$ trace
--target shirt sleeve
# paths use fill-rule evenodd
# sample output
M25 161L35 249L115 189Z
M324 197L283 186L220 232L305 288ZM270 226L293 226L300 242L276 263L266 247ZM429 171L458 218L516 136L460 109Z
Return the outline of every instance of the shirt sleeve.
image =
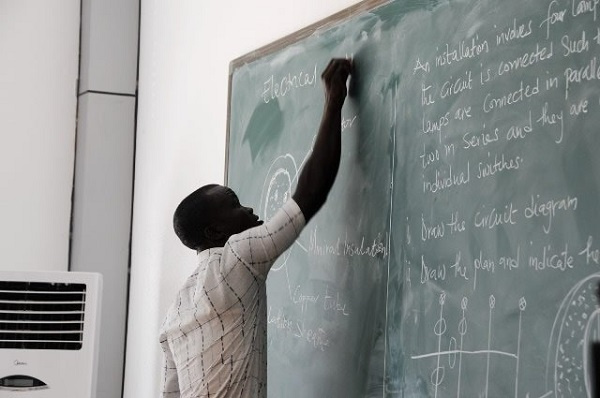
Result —
M161 336L161 340L160 343L164 354L163 365L163 384L161 398L179 398L180 394L178 378L176 366L174 362L168 341L165 336Z
M272 218L262 225L232 236L225 245L223 255L234 257L223 263L228 264L236 262L241 262L253 272L258 277L265 278L269 270L278 257L294 243L305 225L305 219L298 205L293 199L289 199L275 214Z

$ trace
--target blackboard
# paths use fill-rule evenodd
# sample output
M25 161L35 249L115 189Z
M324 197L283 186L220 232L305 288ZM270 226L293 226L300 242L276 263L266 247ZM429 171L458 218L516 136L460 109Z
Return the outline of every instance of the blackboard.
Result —
M324 99L319 75L331 57L353 57L356 67L343 113L343 152L339 176L325 206L306 228L297 243L275 265L268 279L268 384L270 397L585 397L590 393L589 344L600 335L600 318L594 292L600 277L600 112L600 6L597 0L483 0L365 2L231 63L227 163L227 183L266 219L291 193L316 134Z

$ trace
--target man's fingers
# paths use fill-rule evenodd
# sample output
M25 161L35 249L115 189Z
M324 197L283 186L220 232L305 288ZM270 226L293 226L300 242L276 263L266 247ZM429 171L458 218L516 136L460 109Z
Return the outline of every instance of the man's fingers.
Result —
M321 77L325 80L326 79L330 76L332 75L332 73L336 67L336 61L335 59L331 59L323 72Z
M325 87L327 99L331 103L342 104L347 95L347 81L352 69L352 62L348 59L339 58L331 60L322 75L322 79Z
M343 73L343 75L344 79L348 79L347 78L352 72L352 64L351 60L346 60L349 62L345 62L341 64L340 69L341 73Z
M342 77L347 78L351 72L352 66L351 60L347 59L343 59L337 58L339 59L332 59L329 63L322 75L323 80L328 80L340 73L342 74Z

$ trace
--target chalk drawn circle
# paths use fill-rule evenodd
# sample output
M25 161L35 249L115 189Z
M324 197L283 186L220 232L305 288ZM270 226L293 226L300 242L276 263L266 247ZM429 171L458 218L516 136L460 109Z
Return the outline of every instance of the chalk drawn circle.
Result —
M589 347L593 339L593 335L600 333L600 327L598 323L600 319L600 309L598 311L596 289L600 280L600 273L596 273L583 279L575 285L564 298L559 307L551 334L547 360L546 383L557 392L568 392L569 395L560 395L569 397L592 396L591 374L584 369L590 369Z
M277 210L291 195L292 186L296 179L298 171L296 161L292 155L287 154L278 157L273 161L266 174L261 194L261 204L260 213L266 222L274 215L273 210Z
M431 375L431 381L434 386L439 386L443 382L445 375L445 367L441 366L440 367L436 367L433 371Z
M444 305L445 304L446 294L447 293L443 292L440 294L439 303L440 305Z
M495 307L495 303L496 301L494 295L490 295L489 300L489 305L490 309L496 308Z
M449 346L448 351L449 351L448 360L449 367L453 370L456 364L457 356L456 348L457 350L457 342L456 338L452 337L449 342Z
M434 327L434 332L437 336L441 336L442 335L446 332L447 328L446 320L444 318L440 318L436 323Z
M468 304L468 300L467 297L463 297L461 301L461 308L462 310L466 310Z
M524 311L526 308L526 299L523 297L522 296L519 300L519 307L521 311Z
M267 172L263 185L261 196L261 207L259 213L264 221L269 221L279 209L292 195L292 187L297 177L298 169L294 158L291 154L286 154L275 159ZM276 262L272 267L270 271L277 271L284 267L293 250L294 246L293 244Z
M458 328L459 334L463 336L466 335L467 331L467 321L465 317L463 317L459 322Z
M291 190L292 178L288 170L282 168L277 170L276 170L269 183L264 201L263 212L262 216L265 221L270 220L275 214L291 196Z

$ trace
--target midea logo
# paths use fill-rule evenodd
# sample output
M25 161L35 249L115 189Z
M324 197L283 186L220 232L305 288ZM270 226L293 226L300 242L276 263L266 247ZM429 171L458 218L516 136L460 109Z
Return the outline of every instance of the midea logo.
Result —
M28 364L26 362L22 362L18 360L15 360L14 362L14 366L24 366Z

